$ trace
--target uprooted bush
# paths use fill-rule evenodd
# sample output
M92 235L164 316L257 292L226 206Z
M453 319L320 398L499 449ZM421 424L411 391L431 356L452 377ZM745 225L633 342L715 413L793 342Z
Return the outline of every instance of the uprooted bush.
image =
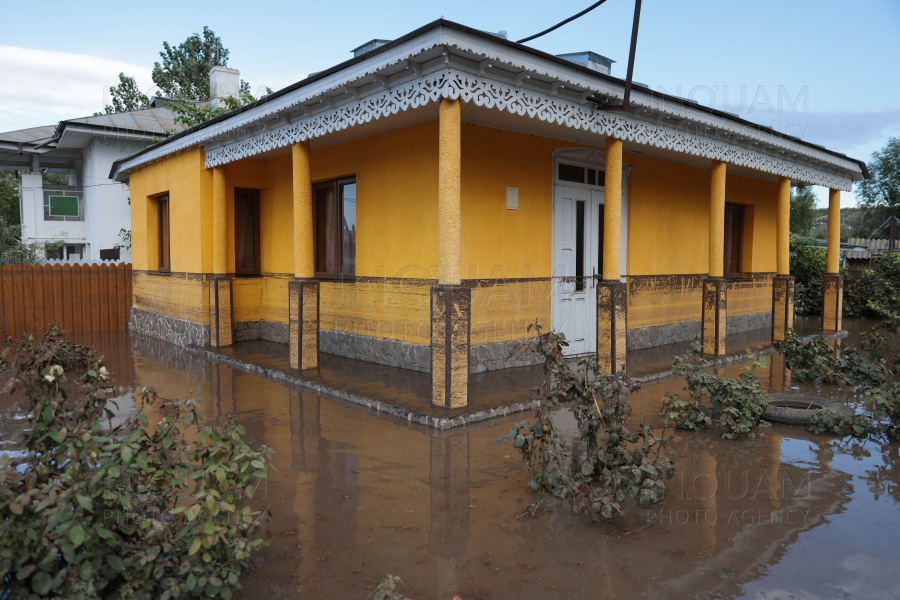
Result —
M508 434L498 439L497 444L508 440L520 452L528 472L528 488L535 493L548 491L569 502L575 513L588 512L595 519L612 517L623 512L623 504L628 497L636 497L641 506L647 506L662 498L665 480L674 475L673 462L663 456L666 440L656 435L651 427L642 421L634 433L626 426L631 410L626 395L640 387L623 372L612 374L603 371L595 360L582 358L574 369L563 355L564 337L555 333L541 333L539 325L535 324L538 335L533 349L545 357L544 370L552 377L534 392L543 401L535 414L535 422L517 422ZM568 407L578 426L578 437L570 441L564 440L552 417L553 413ZM541 504L542 500L532 506L532 512Z
M792 380L799 382L853 385L868 384L880 385L887 380L889 369L883 357L885 353L878 348L883 344L884 336L880 331L874 330L865 335L863 345L866 356L856 346L845 346L838 352L827 344L821 336L816 336L806 339L799 338L793 331L787 330L785 340L773 342L775 349L784 354L786 368L791 371Z
M700 346L696 342L690 355L676 357L672 373L685 379L689 400L683 400L676 394L667 393L663 398L660 413L665 416L666 424L673 423L676 428L696 431L715 425L723 430L722 438L733 439L744 433L754 436L758 427L769 426L760 420L771 399L761 392L759 379L754 374L755 367L765 367L766 362L748 350L749 364L744 367L746 371L737 378L720 378L706 371L711 365L702 358Z
M23 337L16 352L7 347L1 355L9 373L2 394L20 394L27 425L16 432L24 456L16 462L5 453L0 461L0 579L11 597L168 598L232 597L251 552L268 542L257 537L267 514L246 506L269 467L267 446L255 452L242 440L243 430L230 415L223 428L202 425L196 399L168 403L146 388L136 395L139 407L121 425L112 425L113 407L108 399L110 374L92 349L62 341L57 330L50 330L39 344L31 337ZM155 409L158 422L151 428L148 410Z

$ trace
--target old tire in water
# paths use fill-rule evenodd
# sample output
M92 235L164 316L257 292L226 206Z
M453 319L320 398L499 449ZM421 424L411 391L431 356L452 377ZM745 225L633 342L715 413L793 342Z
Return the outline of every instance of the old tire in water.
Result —
M855 413L850 407L834 401L816 397L797 394L767 394L773 399L767 410L761 418L769 422L798 426L808 426L811 418L818 410L825 409L834 410L843 417L850 417Z

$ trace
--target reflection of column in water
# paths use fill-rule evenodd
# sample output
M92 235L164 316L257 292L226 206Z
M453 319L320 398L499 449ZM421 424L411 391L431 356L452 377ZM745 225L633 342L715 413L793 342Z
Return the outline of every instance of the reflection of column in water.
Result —
M777 511L781 506L781 483L779 478L780 470L781 443L782 437L768 433L766 437L768 472L770 506Z
M303 394L298 390L291 388L289 394L291 469L296 475L296 492L293 496L293 509L298 522L297 541L301 551L300 571L294 573L297 581L306 581L313 576L316 563L311 554L316 543L315 530L317 523L314 501L314 495L317 487L318 461L318 442L321 432L319 413L320 401L318 397Z
M452 558L458 556L464 551L470 536L469 525L470 506L469 487L469 446L468 433L444 438L431 436L430 451L431 518L429 537L429 551L432 555L444 558Z
M773 354L769 359L770 365L769 369L770 373L770 383L768 393L789 393L791 385L791 375L790 370L786 368L784 354Z
M209 422L222 425L227 414L235 408L234 389L234 370L224 365L216 363L212 365L211 374L210 406L202 410Z
M716 495L718 486L716 473L717 465L715 457L705 454L698 459L698 470L694 477L696 484L694 488L698 496L702 512L701 535L701 552L708 555L714 554L716 547L716 534L717 508Z

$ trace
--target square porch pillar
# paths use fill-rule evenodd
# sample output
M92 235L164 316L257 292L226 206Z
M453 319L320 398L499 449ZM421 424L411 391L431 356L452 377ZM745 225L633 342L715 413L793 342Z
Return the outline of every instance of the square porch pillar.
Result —
M233 300L232 277L215 275L210 277L208 285L209 296L210 345L215 346L230 346L233 342Z
M471 317L471 288L460 285L437 285L431 289L431 356L432 404L446 408L460 408L468 405L467 393L469 370L470 333Z
M843 279L840 274L840 190L831 189L829 195L826 273L823 279L823 330L828 332L839 331L842 325L842 297Z
M703 280L702 309L702 339L703 353L715 357L724 356L726 352L727 294L727 281L721 277L709 277Z
M227 275L226 244L227 229L226 196L226 175L224 165L212 168L213 183L212 206L213 225L212 230L213 252L212 260L213 274L208 280L209 302L210 342L212 346L227 346L233 344L233 305L232 278Z
M602 280L598 282L597 293L597 361L604 371L611 373L625 370L627 359L627 284L620 281L621 277L622 173L623 168L622 155L622 141L611 136L606 138L605 168L604 215Z
M319 283L315 278L313 207L310 163L310 141L306 140L292 145L293 219L294 264L295 279L288 283L289 301L289 366L293 369L310 369L319 367Z
M717 357L726 355L727 285L724 276L724 243L726 162L713 160L711 170L709 243L709 276L703 281L701 331L703 354Z
M786 177L780 178L777 205L776 241L776 275L773 279L773 341L785 340L788 330L793 328L794 296L794 279L789 273L789 243L790 195L791 179Z
M460 221L461 147L461 100L442 98L439 105L438 269L438 285L431 290L431 355L432 405L450 408L466 407L468 403L469 349L471 318L471 289L461 285L460 266Z
M295 279L288 282L289 298L289 341L290 349L289 360L291 369L309 369L318 367L319 337L319 282L312 279Z

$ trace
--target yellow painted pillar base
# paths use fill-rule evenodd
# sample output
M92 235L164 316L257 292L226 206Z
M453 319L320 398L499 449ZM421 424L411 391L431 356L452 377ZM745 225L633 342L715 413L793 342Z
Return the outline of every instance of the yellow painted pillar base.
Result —
M225 276L211 276L208 281L209 298L210 344L214 346L228 346L233 344L233 313L232 308L233 304L232 283L231 277Z
M467 406L468 401L467 396L469 364L471 310L471 289L460 285L439 285L431 288L431 357L432 405L448 408L458 408Z
M294 279L288 283L289 299L289 368L300 370L318 368L319 364L319 282L311 279Z
M610 373L626 370L627 344L627 284L613 280L603 280L598 283L597 292L597 360L603 370Z
M783 341L786 337L786 331L793 329L794 302L794 280L793 276L787 275L776 275L773 279L773 341Z
M727 284L725 279L720 277L707 277L703 283L702 310L702 332L701 336L704 355L708 355L716 357L725 356L726 352L727 295Z
M824 297L823 316L823 330L830 332L841 330L842 325L842 300L843 276L835 274L826 274L823 279L823 293Z

